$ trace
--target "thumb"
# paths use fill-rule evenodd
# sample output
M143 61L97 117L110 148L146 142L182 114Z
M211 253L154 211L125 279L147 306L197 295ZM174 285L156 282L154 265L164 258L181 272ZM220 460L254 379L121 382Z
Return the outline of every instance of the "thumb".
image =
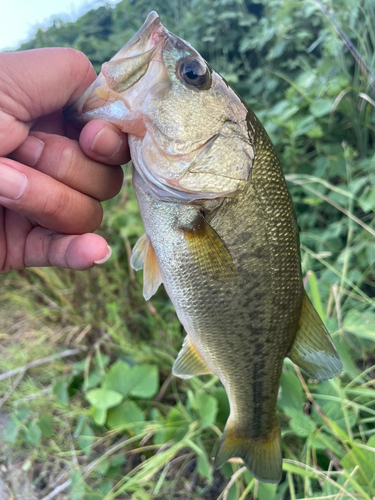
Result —
M47 48L0 54L0 109L19 120L27 122L60 109L65 105L75 101L92 82L96 77L95 70L86 56L81 52L68 48Z

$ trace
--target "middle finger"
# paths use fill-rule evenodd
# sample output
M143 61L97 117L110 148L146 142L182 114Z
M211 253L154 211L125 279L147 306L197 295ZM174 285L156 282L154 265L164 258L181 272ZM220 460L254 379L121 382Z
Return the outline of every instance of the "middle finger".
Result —
M119 193L122 185L123 173L120 166L109 166L91 159L86 156L81 149L78 142L59 135L48 134L43 132L32 132L23 143L12 153L11 158L19 162L32 167L46 174L68 186L78 191L101 201L111 198Z

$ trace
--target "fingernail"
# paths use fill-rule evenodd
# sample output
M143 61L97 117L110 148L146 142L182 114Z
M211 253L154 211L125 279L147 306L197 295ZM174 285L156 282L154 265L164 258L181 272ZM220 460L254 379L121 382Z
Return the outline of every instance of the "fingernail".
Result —
M95 265L99 265L104 263L108 261L112 254L112 250L110 246L107 245L108 252L105 257L99 260L95 261L94 262Z
M18 149L18 156L22 156L17 158L20 162L24 163L32 167L37 163L40 157L44 147L44 142L39 139L35 136L29 135L23 143Z
M11 199L16 200L20 198L25 190L27 185L27 177L22 173L13 168L9 167L8 165L0 164L0 196Z
M115 131L104 128L95 136L91 145L91 151L96 155L110 158L116 154L120 149L122 145L122 139Z

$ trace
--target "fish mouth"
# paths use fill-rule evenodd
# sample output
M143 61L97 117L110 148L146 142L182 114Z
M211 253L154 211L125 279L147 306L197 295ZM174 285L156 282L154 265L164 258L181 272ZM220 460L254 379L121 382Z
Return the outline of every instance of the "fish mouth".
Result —
M126 96L126 91L132 88L147 72L151 61L157 59L168 38L169 33L162 24L157 13L152 11L141 28L115 55L111 60L103 64L101 71L97 78L74 103L63 110L64 118L82 125L95 118L103 118L116 123L116 116L121 110L123 122L131 107L131 96Z

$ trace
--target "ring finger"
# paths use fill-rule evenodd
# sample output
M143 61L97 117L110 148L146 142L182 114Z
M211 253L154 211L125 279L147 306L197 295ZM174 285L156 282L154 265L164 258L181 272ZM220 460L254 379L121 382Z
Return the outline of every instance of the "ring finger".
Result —
M56 180L49 175L7 158L0 158L0 204L7 208L27 217L39 224L52 230L70 234L80 234L94 231L99 227L102 217L102 207L97 200L78 191Z

